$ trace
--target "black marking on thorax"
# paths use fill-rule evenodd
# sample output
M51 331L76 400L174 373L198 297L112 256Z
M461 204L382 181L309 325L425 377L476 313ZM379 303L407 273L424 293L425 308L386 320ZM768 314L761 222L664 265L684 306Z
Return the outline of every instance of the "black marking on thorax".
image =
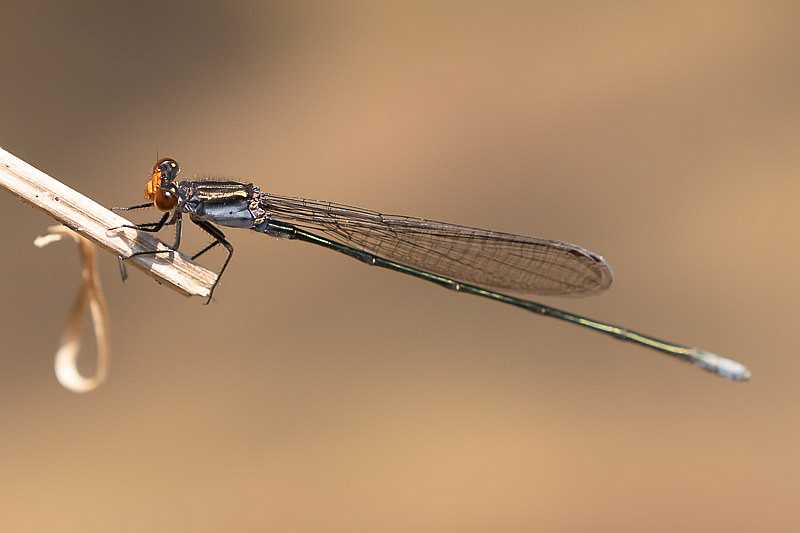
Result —
M254 188L253 184L248 184L231 181L198 181L184 182L183 187L186 199L198 202L219 202L248 199L253 196Z

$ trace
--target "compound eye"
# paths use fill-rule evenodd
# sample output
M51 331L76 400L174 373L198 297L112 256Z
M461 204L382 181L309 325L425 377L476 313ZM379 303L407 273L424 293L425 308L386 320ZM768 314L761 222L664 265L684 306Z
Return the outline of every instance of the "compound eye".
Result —
M178 163L173 159L162 159L157 163L157 167L161 175L162 179L166 182L170 182L174 181L178 174L180 170Z
M166 211L171 210L176 207L178 200L177 196L172 191L163 189L159 189L155 195L154 202L156 206L159 210Z

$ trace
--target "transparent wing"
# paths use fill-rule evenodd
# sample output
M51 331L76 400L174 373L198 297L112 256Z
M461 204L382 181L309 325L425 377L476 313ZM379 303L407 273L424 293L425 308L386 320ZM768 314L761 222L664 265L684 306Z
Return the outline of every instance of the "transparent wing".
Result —
M602 257L574 244L505 233L422 219L381 213L340 204L261 193L259 202L271 218L320 232L337 241L403 264L469 283L474 283L489 288L544 295L588 295L608 288L613 279L610 267Z

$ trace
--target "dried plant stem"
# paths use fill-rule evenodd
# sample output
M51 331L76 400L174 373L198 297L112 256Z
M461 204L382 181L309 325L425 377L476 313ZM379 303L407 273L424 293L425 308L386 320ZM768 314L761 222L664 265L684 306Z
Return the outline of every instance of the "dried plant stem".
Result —
M111 233L109 229L132 223L6 151L0 147L0 184L26 202L41 209L66 226L118 256L127 257L136 252L167 248L167 246L149 234L126 228ZM216 278L216 274L198 265L179 253L138 256L130 259L129 263L141 269L158 281L188 296L207 297Z

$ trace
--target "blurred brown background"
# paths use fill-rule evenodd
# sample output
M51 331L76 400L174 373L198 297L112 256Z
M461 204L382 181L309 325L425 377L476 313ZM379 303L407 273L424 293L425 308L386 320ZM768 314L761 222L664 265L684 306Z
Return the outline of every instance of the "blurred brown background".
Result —
M607 256L618 278L612 291L596 298L547 302L739 358L751 367L751 383L733 384L662 356L510 308L456 294L298 243L279 242L250 232L230 232L238 252L212 306L180 297L136 271L124 286L111 256L100 257L112 315L114 349L110 380L94 394L76 395L58 386L51 361L79 273L74 247L61 244L37 251L30 243L52 220L0 191L3 255L0 265L0 429L0 525L3 531L557 531L561 532L788 531L796 528L800 481L796 307L800 286L797 213L800 124L797 11L794 3L512 3L492 8L456 3L206 3L4 2L0 6L0 145L108 206L138 203L156 153L179 159L186 175L222 175L255 181L268 190L580 243ZM191 230L187 250L205 241Z

